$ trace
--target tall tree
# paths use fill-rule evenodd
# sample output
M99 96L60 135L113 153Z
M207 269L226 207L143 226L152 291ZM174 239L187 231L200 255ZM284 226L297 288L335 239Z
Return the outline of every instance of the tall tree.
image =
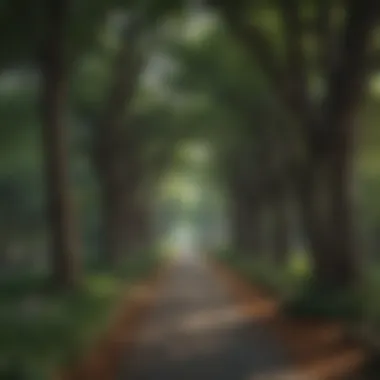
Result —
M306 150L306 158L298 171L297 181L307 234L314 254L315 276L320 285L336 288L349 286L357 276L357 259L353 241L354 233L352 223L352 165L354 128L354 118L362 96L367 72L369 45L372 30L379 20L380 4L374 0L336 2L332 1L316 1L312 3L295 0L290 1L280 0L274 3L256 1L230 4L222 1L215 2L234 36L247 48L268 78L276 95L300 128ZM258 19L262 14L273 15L266 20L280 20L280 24L263 27L258 25ZM305 50L306 37L312 38L317 48L311 53ZM271 40L267 27L283 31L281 35L273 33L279 40ZM323 84L321 97L315 97L315 81ZM247 18L252 12L259 17L253 20ZM338 17L339 13L344 15L343 20ZM313 14L310 18L310 8Z
M76 228L70 184L67 129L65 123L67 99L68 74L66 56L66 27L68 23L69 7L69 0L61 0L53 1L47 0L45 5L46 17L46 39L43 48L42 66L43 84L42 106L43 118L43 132L46 168L46 176L48 203L48 219L51 232L51 251L53 279L59 286L71 286L77 283L80 278L79 251L79 243Z
M126 199L128 190L129 180L135 184L131 177L137 174L136 170L128 170L127 165L132 166L132 162L128 162L128 158L135 157L131 153L132 146L128 140L128 135L125 130L126 113L135 93L139 80L139 75L142 69L142 59L139 44L143 20L140 14L132 14L132 19L125 20L121 33L120 49L115 58L112 83L105 108L97 127L94 145L94 162L99 176L102 196L102 207L105 247L110 263L115 264L121 259L124 250L125 216Z

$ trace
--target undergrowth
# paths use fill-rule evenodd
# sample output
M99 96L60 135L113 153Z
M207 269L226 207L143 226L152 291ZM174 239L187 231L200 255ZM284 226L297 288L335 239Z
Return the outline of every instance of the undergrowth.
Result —
M363 313L363 305L371 305L372 314L380 321L380 307L376 307L377 303L374 298L374 289L379 289L380 283L380 275L377 276L379 286L375 285L374 280L367 280L365 285L358 289L351 289L343 291L333 291L322 286L314 281L310 265L305 254L301 252L290 255L288 262L281 267L268 260L258 258L252 255L244 255L229 251L219 253L218 257L248 280L277 296L282 303L283 312L294 317L309 318L343 319L351 322L359 320Z
M104 330L111 310L115 306L130 284L150 273L158 264L159 256L152 253L146 253L132 256L121 265L116 274L103 271L99 271L87 274L80 289L63 294L50 291L47 279L41 276L28 276L13 279L0 284L0 378L10 380L41 380L50 379L53 373L58 367L69 363L79 358L94 341Z

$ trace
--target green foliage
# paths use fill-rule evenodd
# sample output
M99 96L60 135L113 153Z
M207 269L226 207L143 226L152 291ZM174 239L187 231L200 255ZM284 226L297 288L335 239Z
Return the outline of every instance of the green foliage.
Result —
M116 13L123 15L144 7L141 2L124 0L106 1L101 0L91 1L83 0L72 2L66 31L65 50L70 87L67 113L62 121L69 132L70 177L78 213L78 231L84 238L83 258L85 271L82 287L66 293L52 292L46 270L50 261L46 252L45 211L47 204L44 176L43 148L41 129L41 87L40 56L46 34L45 3L38 1L33 3L23 0L7 1L0 1L0 26L2 46L0 53L0 163L0 310L0 378L13 379L50 379L53 371L61 364L78 358L102 331L109 315L125 288L153 271L161 259L153 252L126 252L127 260L112 275L104 269L95 271L94 265L100 265L96 254L99 249L99 197L90 158L94 128L98 122L112 75L115 46L112 34L116 25L111 19ZM126 129L136 146L144 175L149 177L163 171L170 162L175 143L184 132L176 126L169 104L154 99L153 106L146 107L148 101L142 97L136 107L125 119ZM157 2L148 2L148 9L144 9L147 23L160 20L169 11L180 9L180 1ZM6 261L15 260L18 253L11 249L11 243L23 247L23 268L15 267ZM34 264L42 260L39 272L34 274ZM32 245L36 240L38 244L34 253Z
M156 249L145 249L140 252L135 252L131 255L127 257L123 264L118 269L118 274L121 278L125 278L131 280L138 278L145 274L150 273L156 268L157 268L162 259L161 253L158 253Z
M43 34L43 27L44 23L43 16L43 3L39 0L32 3L26 0L2 0L0 7L0 39L2 48L0 51L0 65L1 69L15 65L34 62L38 58L36 55L37 48L41 43L41 38Z
M276 296L281 298L283 302L283 311L288 314L298 318L321 318L332 319L336 318L351 321L356 321L362 316L363 306L363 291L358 291L347 290L339 292L331 292L331 289L317 287L313 281L311 276L310 267L305 266L302 255L298 254L293 255L294 258L289 261L288 267L284 268L277 268L267 260L255 259L247 255L238 255L233 252L221 254L222 260L236 270L251 282L260 286ZM370 288L375 289L379 289L373 282ZM372 305L376 304L372 298L368 304Z
M50 291L46 284L46 280L40 277L32 277L13 279L0 285L0 306L2 310L0 318L0 376L14 376L20 380L50 379L52 369L56 370L58 366L76 359L81 356L99 335L103 332L113 307L118 304L119 296L125 296L126 285L132 285L138 280L148 275L158 264L161 258L155 253L137 254L125 262L117 277L106 273L95 273L87 276L82 288L60 295Z
M308 277L310 273L310 268L305 259L305 254L295 253L290 257L288 264L285 268L278 268L276 265L263 255L256 257L252 253L240 254L233 251L227 251L218 256L226 263L241 274L251 282L258 285L285 300L295 294L300 287L302 287L304 282Z
M312 279L304 283L301 291L287 301L283 308L285 312L293 316L301 318L319 318L344 320L352 322L358 321L362 314L362 296L361 292L352 290L336 291L332 291L328 288L322 288L314 283Z
M2 371L6 371L10 368L17 368L33 378L33 372L47 370L82 353L86 345L92 341L94 334L100 331L107 315L112 301L116 295L119 284L110 278L106 279L102 276L89 279L84 289L69 295L59 297L51 295L44 296L40 293L21 299L8 299L7 303L1 299L2 307L6 312L2 314L0 334L1 338L0 355L3 365Z
M16 299L20 299L25 297L32 296L38 294L45 294L48 288L47 285L47 280L46 276L39 274L26 274L22 275L15 275L10 278L2 278L0 282L0 299L5 300L9 299L10 301Z
M378 301L378 297L380 286L380 271L377 265L367 269L367 274L363 282L362 287L363 288L362 295L362 316L366 323L368 325L376 331L379 331L380 325L380 306Z
M222 114L225 106L234 116L235 126L241 134L246 127L246 123L236 125L236 121L243 121L249 118L251 123L248 129L254 128L254 120L258 120L265 110L269 110L272 99L269 98L268 87L259 71L248 58L245 52L234 43L228 33L218 25L202 39L200 43L194 45L183 43L174 43L171 52L181 66L174 83L177 87L177 91L204 91L222 107L217 111ZM224 54L228 49L228 55ZM254 119L251 119L254 114Z
M187 39L184 35L183 2L178 0L153 1L121 0L82 0L72 2L66 32L66 58L70 75L69 110L65 122L70 133L70 168L76 203L79 207L78 225L85 239L84 257L86 272L83 289L61 296L50 292L44 276L11 272L9 276L0 275L0 309L7 311L0 314L0 378L8 369L7 378L42 378L59 363L76 358L100 331L110 310L117 301L122 284L132 282L156 268L161 258L155 252L145 251L126 254L127 258L111 277L99 258L100 199L94 173L91 166L93 137L105 104L113 75L114 59L119 47L121 19L127 15L142 13L144 20L143 55L150 59L156 53L164 55L176 69L167 76L156 74L161 80L159 86L140 84L136 95L122 120L125 157L123 167L128 174L128 164L136 164L141 192L154 187L169 167L184 172L197 172L178 153L187 141L208 141L214 160L212 168L202 173L226 188L230 179L251 180L263 133L270 131L290 133L292 140L297 132L272 92L267 79L256 63L215 17L199 38ZM45 8L42 1L6 0L0 2L0 66L1 70L0 85L0 243L5 246L11 240L29 247L31 240L45 240L45 198L41 149L39 89L40 75L37 64L45 34ZM244 276L283 298L288 312L302 316L358 317L359 295L350 292L335 294L316 287L310 280L310 264L304 255L294 254L285 268L278 268L268 259L252 258L254 254L226 252L219 257ZM375 140L378 102L374 102L362 119L371 125L365 136L365 146L372 148L360 164L361 198L360 207L367 223L373 227L380 225L380 204L378 200L378 157ZM269 38L279 63L284 61L284 35L278 10L271 1L240 2L232 6L246 6L247 14ZM165 205L168 222L160 220L160 224L166 224L186 213L193 222L207 226L212 203L205 199L196 211L179 202ZM374 274L364 292L367 316L377 325L380 317L376 296L378 277ZM303 36L308 61L315 61L318 56L315 31ZM303 20L308 24L316 18L308 2L303 2L301 11ZM164 43L147 50L144 45L154 35ZM313 67L310 74L316 93L319 88L320 76ZM173 16L174 31L167 31L167 20ZM205 180L194 175L191 179L195 182ZM1 246L0 258L8 250Z

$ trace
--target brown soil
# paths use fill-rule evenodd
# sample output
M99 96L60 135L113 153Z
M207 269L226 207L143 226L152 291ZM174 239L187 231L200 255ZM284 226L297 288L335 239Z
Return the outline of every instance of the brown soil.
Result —
M148 279L126 290L125 295L122 299L114 312L110 314L109 326L101 337L91 349L76 363L68 368L61 370L54 380L112 380L116 378L120 363L123 357L133 346L134 341L148 311L154 303L155 299L157 286L162 278L164 270L162 269L155 273Z
M245 281L241 277L219 263L215 266L217 272L241 303L242 312L249 315L253 320L258 318L268 325L289 351L294 364L294 369L288 378L297 379L317 380L360 379L360 375L355 376L366 361L366 350L356 342L348 341L345 329L341 323L315 320L292 319L281 314L279 301L258 287L252 285Z

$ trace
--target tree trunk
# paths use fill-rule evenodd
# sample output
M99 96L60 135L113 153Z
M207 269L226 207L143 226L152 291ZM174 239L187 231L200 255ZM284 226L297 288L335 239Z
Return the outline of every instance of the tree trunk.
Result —
M125 130L126 126L124 122L126 110L132 100L138 81L139 73L142 67L137 49L137 44L142 20L137 19L123 27L121 47L115 60L114 77L107 104L103 116L98 125L94 148L94 165L97 172L102 194L103 233L105 245L104 249L110 265L117 266L127 249L127 215L130 207L125 197L130 197L129 191L131 183L127 173L129 161L134 152L127 152L134 149L129 140Z
M6 230L7 234L2 234L1 238L0 239L0 277L1 277L6 274L9 274L11 267L11 261L9 256L9 249L11 244L11 240L10 238L11 234L8 230L7 232Z
M114 268L120 263L123 255L123 245L124 235L122 217L123 215L120 206L121 201L118 192L110 182L106 182L102 187L102 201L101 205L103 230L103 250L106 254L105 255L107 264Z
M323 287L339 289L346 288L354 284L358 274L358 269L355 254L355 244L354 231L352 223L353 201L351 192L352 184L352 170L351 163L352 153L350 145L345 142L349 136L341 136L334 141L330 141L328 149L321 154L315 156L306 176L304 177L302 186L301 199L305 225L311 248L313 253L315 281ZM348 128L344 134L349 134Z
M289 255L290 246L289 227L290 222L289 217L288 200L285 193L283 191L273 199L273 233L273 247L274 261L278 266L282 266L286 265Z
M135 224L136 234L135 232L136 240L136 247L138 251L145 249L151 249L153 242L153 235L152 216L150 212L150 205L148 200L143 199L135 204L136 208L135 217Z
M339 54L339 60L333 65L328 80L328 89L326 98L320 111L322 122L315 122L314 128L306 124L306 131L311 132L309 139L309 147L311 151L312 173L316 167L316 173L323 176L319 179L324 185L324 194L319 194L319 199L323 198L327 199L327 206L325 212L328 218L321 218L312 202L312 196L306 194L305 199L309 198L306 207L311 215L307 215L310 229L309 236L313 246L315 262L315 275L318 282L326 287L339 288L347 288L354 284L359 274L359 268L355 251L355 241L353 224L352 173L353 141L354 130L353 121L363 93L367 78L368 49L373 30L379 19L380 3L374 0L358 1L352 0L347 3L346 25L343 34L341 50ZM322 190L314 177L306 187L309 193Z
M123 243L125 251L129 255L133 254L138 251L142 243L141 237L139 233L139 222L138 207L136 203L135 198L133 195L133 191L127 191L125 195L127 198L123 206L122 225L123 223L124 229Z
M262 229L261 210L258 205L253 205L243 200L243 197L242 197L234 201L232 214L233 246L239 253L246 254L260 255L262 247Z
M332 145L331 151L327 161L328 165L328 183L331 200L329 237L329 249L331 258L331 262L329 268L315 268L321 270L327 281L337 286L346 287L355 284L359 274L359 269L356 254L356 244L355 231L353 223L353 208L354 202L352 190L353 186L352 171L353 173L352 158L353 154L351 145L352 134L349 124L341 135L336 139Z
M48 219L51 230L52 252L51 260L53 281L60 287L72 286L78 282L80 273L79 262L79 242L73 214L73 202L70 189L68 148L68 141L67 130L64 125L65 111L65 106L67 98L67 74L65 66L65 27L67 20L68 2L64 0L47 1L47 18L46 43L42 65L44 82L42 103L43 121L43 131L48 204Z

